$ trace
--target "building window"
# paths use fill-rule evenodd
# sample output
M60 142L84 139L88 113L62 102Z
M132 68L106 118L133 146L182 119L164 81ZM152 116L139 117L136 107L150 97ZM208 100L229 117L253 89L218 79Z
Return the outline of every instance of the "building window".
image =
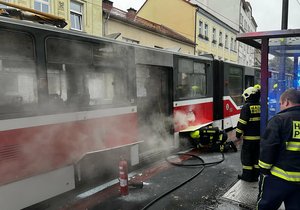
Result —
M234 50L236 53L237 49L237 40L235 38L234 43Z
M204 31L205 39L208 40L208 24L205 24Z
M233 50L234 50L234 43L233 38L231 38L230 49Z
M203 38L203 22L201 21L199 21L199 37L202 38Z
M128 43L139 44L139 41L137 40L132 39L124 37L122 37L122 40ZM155 48L159 48L164 49L162 47L154 46Z
M70 11L71 25L71 29L73 29L82 31L82 25L83 9L83 5L79 3L72 1L70 3Z
M225 48L228 48L228 35L225 35Z
M223 35L221 31L219 33L219 46L221 46L222 48L223 44Z
M35 0L34 3L34 9L42 12L48 13L50 12L50 8L49 3L50 0Z
M215 45L217 43L216 36L216 30L217 29L213 28L212 33L212 38L213 40L212 41Z
M243 17L241 13L240 20L241 18L240 23L241 27L243 27Z

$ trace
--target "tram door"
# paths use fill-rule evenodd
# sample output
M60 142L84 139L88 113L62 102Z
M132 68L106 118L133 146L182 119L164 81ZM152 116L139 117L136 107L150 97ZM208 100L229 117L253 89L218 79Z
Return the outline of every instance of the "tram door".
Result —
M144 141L140 146L140 152L146 154L152 155L153 153L162 152L158 150L167 149L170 145L172 141L168 141L171 135L170 133L173 125L170 115L171 115L172 100L171 102L171 93L172 89L171 85L171 70L166 67L142 65L137 66L137 106L139 129L140 140Z

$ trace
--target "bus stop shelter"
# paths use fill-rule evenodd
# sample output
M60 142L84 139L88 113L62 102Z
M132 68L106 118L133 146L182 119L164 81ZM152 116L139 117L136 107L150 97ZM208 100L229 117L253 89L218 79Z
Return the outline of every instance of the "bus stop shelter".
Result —
M255 48L261 50L261 133L263 133L266 127L267 122L270 117L279 111L279 100L280 94L289 88L294 88L299 89L300 81L299 63L300 49L300 29L290 29L286 30L282 30L258 32L254 32L239 34L237 36L237 40Z

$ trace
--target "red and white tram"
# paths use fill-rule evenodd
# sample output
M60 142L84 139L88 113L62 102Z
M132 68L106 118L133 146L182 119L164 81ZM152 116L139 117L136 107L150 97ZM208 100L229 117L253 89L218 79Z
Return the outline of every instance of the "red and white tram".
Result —
M115 172L121 155L129 160L131 166L136 165L157 152L166 148L170 149L178 147L180 133L193 130L212 123L224 129L235 127L241 103L241 94L244 88L259 81L259 72L255 69L212 59L208 57L187 55L161 50L126 44L103 38L89 36L81 33L4 18L0 18L0 163L0 207L7 210L24 208L98 179L108 172Z

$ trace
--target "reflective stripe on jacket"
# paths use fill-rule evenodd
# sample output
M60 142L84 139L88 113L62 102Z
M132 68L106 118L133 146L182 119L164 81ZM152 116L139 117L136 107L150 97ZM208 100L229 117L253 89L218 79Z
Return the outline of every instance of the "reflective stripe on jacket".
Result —
M260 103L248 102L242 107L239 120L236 129L236 137L239 138L243 135L243 139L246 140L260 140Z
M287 109L280 112L270 120L263 136L262 135L261 144L259 166L264 169L270 170L271 174L282 179L293 182L300 182L300 106L296 106Z

